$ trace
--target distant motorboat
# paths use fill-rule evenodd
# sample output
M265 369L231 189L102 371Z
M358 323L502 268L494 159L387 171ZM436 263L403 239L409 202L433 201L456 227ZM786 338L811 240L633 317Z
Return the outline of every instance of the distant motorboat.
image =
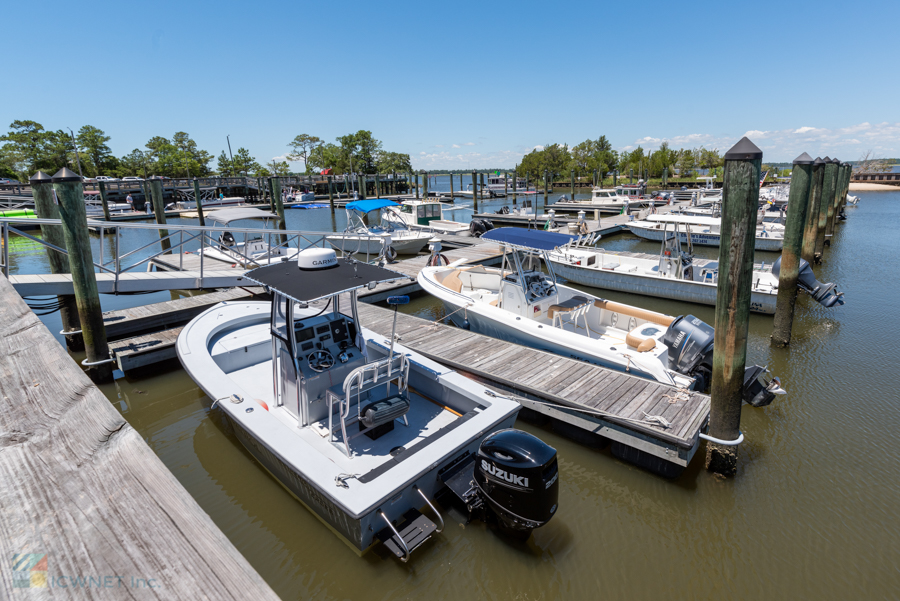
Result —
M682 243L687 244L689 235L693 245L719 247L721 239L720 233L721 223L721 218L666 214L664 215L648 215L644 220L630 221L625 224L632 233L644 239L659 242L663 241L669 224L676 223L689 226L689 232L686 228L676 234ZM755 250L778 252L782 251L784 240L784 226L776 223L764 223L756 227Z
M397 203L386 199L367 199L354 201L346 204L345 209L347 214L348 224L344 232L325 237L332 247L346 254L361 254L377 256L384 252L386 247L390 247L397 254L415 254L422 250L431 238L432 234L420 231L413 231L396 223L387 223L382 226L368 227L363 219L364 215L390 207L398 207Z
M277 231L265 229L270 221L279 219L278 215L255 208L247 207L234 207L214 210L205 215L205 219L214 223L226 226L236 221L247 220L263 221L263 229L267 235L267 240L262 235L252 237L245 233L242 240L236 239L232 233L227 231L220 234L217 245L204 247L201 252L206 257L229 263L238 264L249 268L295 258L299 249L288 247L280 243Z

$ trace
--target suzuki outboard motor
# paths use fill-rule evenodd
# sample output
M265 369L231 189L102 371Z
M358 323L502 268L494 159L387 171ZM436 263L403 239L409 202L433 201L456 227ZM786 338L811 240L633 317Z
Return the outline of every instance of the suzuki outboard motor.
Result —
M836 284L831 283L823 284L818 281L809 263L805 259L800 259L798 282L798 286L815 300L826 307L830 307L844 304L843 293L836 291ZM772 266L772 273L778 278L780 274L781 257L779 257Z
M558 505L558 467L556 450L529 433L514 429L509 429L496 432L485 438L479 447L475 462L474 481L480 496L489 511L494 514L503 529L527 536L533 529L544 525L553 517Z
M691 315L677 317L670 325L662 341L668 346L668 368L696 379L696 390L706 392L711 385L714 335L714 329L703 321ZM743 400L754 407L761 407L770 404L776 395L787 394L781 386L779 379L770 377L768 370L764 367L753 365L745 368L743 395Z
M468 454L442 471L439 477L446 485L465 505L471 517L475 516L487 522L495 522L503 532L519 539L526 539L533 529L545 525L556 512L558 505L558 467L556 450L530 434L514 428L495 432L483 440L475 456Z

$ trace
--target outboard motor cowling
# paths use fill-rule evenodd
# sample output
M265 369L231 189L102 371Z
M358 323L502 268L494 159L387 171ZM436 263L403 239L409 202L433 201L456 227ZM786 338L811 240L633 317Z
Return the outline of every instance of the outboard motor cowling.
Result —
M705 381L698 389L703 390L709 384L708 375L712 369L712 359L714 336L714 329L703 321L691 315L677 317L669 326L663 340L668 348L668 365L669 369L694 377L702 377Z
M830 307L844 304L843 293L836 291L836 284L830 283L822 284L816 278L812 268L806 260L800 258L798 282L798 286L815 300L826 307ZM779 257L772 266L772 272L775 277L779 277L780 271L781 257Z
M765 367L755 365L746 368L744 377L743 388L743 401L757 408L769 405L774 399L776 395L783 395L787 392L781 387L779 378L773 378L768 375L769 373Z
M224 246L231 247L235 245L235 239L231 232L226 231L221 234L219 238L219 242Z
M493 433L483 440L477 452L474 469L474 481L487 509L496 516L502 528L526 535L534 529L547 523L555 513L558 505L558 467L556 450L531 434L515 429L507 429Z

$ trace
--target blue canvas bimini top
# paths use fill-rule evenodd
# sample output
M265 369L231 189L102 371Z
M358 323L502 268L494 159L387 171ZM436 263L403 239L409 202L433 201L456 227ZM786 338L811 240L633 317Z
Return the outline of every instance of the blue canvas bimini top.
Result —
M485 240L489 240L522 248L547 251L555 249L568 243L577 238L571 235L539 230L531 230L509 227L505 227L488 231L480 237Z
M379 199L374 199L358 200L346 204L344 209L358 211L363 213L367 213L387 207L400 205L390 200L377 198Z

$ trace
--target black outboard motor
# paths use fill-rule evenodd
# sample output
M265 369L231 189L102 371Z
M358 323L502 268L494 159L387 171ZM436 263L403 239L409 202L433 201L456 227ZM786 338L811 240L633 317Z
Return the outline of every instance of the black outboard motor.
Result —
M231 247L235 245L235 240L231 232L226 231L221 234L219 238L219 242L226 247Z
M493 433L482 441L475 460L474 481L480 497L489 512L495 516L503 530L526 537L533 529L544 525L552 518L558 508L558 467L556 450L531 434L515 429L508 429Z
M494 229L493 223L487 219L473 219L470 223L469 229L470 233L473 237L479 237L487 231Z
M696 390L706 392L711 384L714 335L714 329L703 321L691 315L677 317L670 325L662 341L668 346L668 368L696 379ZM786 394L780 383L779 379L770 377L768 370L764 367L753 365L745 368L743 395L743 400L754 407L761 407L770 404L776 395Z
M799 269L798 286L815 300L826 307L830 307L844 304L843 293L836 291L836 284L831 283L823 284L818 281L809 263L805 259L800 259ZM772 267L772 272L775 277L779 277L780 273L781 256L774 263Z
M509 214L510 210L508 206L503 206L502 208L496 211L495 210L495 214Z

